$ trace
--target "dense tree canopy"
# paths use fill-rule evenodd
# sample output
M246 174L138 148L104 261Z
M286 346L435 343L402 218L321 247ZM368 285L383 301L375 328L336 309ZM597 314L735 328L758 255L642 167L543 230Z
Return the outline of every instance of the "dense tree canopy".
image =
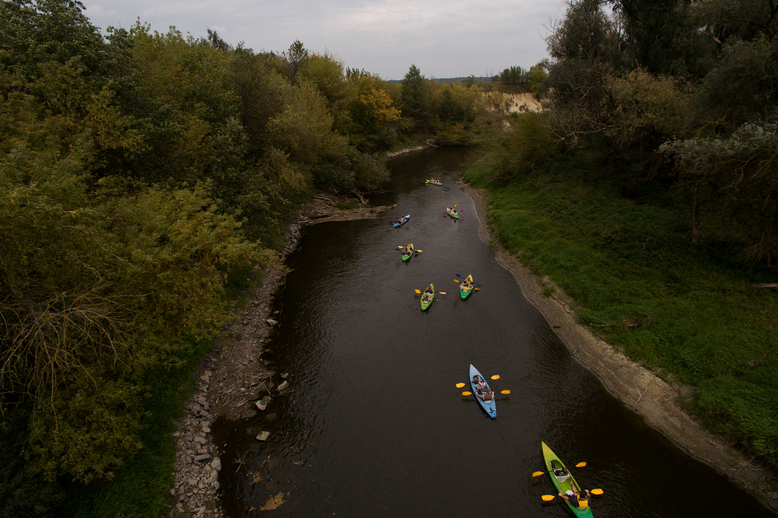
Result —
M744 251L748 257L778 269L775 259L778 252L775 215L756 208L772 206L772 189L762 183L770 177L768 161L760 162L756 157L765 157L769 139L744 138L758 127L763 135L771 135L778 101L778 79L775 38L778 12L771 2L653 0L646 2L614 0L612 16L605 12L601 0L571 0L565 17L547 41L552 58L547 86L552 89L554 106L552 130L558 142L594 144L601 149L608 169L623 185L623 193L633 196L654 178L676 175L676 190L690 197L695 239L698 243L701 202L708 200L705 208L733 219L747 243ZM736 143L752 160L713 158L712 149L729 148ZM618 50L625 50L631 61L625 61ZM674 141L661 149L664 141ZM759 175L749 168L758 167Z
M0 230L0 311L4 317L0 342L0 424L4 430L27 430L23 440L8 435L2 445L25 457L25 464L8 463L0 475L3 512L13 508L15 516L46 513L21 487L40 487L40 481L109 479L127 458L143 447L139 433L146 425L149 376L177 368L191 359L200 345L212 339L226 317L225 287L234 276L267 260L281 237L283 221L291 207L317 188L377 189L388 175L383 161L367 153L393 145L391 138L378 139L400 116L383 82L369 74L349 79L335 57L308 52L298 40L284 54L260 53L227 44L212 30L204 40L184 36L174 28L163 35L140 23L128 29L109 29L107 39L87 19L79 2L70 0L3 0L0 4Z
M347 69L333 54L311 52L297 40L284 53L262 52L228 44L212 29L204 39L185 36L174 28L163 34L140 22L127 29L107 28L105 37L91 24L77 0L0 0L0 227L0 313L0 415L1 445L15 461L4 462L0 474L0 514L40 516L61 499L56 482L106 483L126 460L145 447L141 432L150 425L149 401L155 399L155 380L172 375L197 359L227 318L227 287L269 259L284 237L284 226L294 207L321 188L344 192L378 190L389 175L380 153L394 146L401 134L414 126L462 143L471 138L473 121L487 113L475 88L428 81L414 65L401 86L364 71ZM31 493L46 495L36 502Z

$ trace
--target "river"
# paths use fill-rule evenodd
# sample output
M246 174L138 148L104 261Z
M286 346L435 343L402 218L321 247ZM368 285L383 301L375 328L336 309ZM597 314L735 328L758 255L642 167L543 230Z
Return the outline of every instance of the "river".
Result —
M290 271L273 304L277 322L262 358L272 358L277 373L288 373L292 390L274 399L266 412L246 422L216 421L213 434L222 451L222 505L230 517L437 517L470 516L551 518L573 516L559 498L546 504L540 496L555 493L547 476L532 478L531 473L542 470L541 441L545 441L569 467L584 461L587 467L570 469L582 486L604 490L590 502L595 517L671 517L723 516L775 517L772 512L710 468L685 454L612 397L595 377L574 360L541 315L524 296L512 275L497 263L490 248L478 236L479 223L472 200L455 184L465 170L466 150L425 150L390 160L393 177L388 193L371 199L372 205L399 205L381 219L324 223L307 228L297 249L286 258ZM455 384L467 382L471 362L486 376L499 375L492 388L512 391L497 400L497 419L490 419L471 396L463 396ZM433 282L439 294L427 312L421 312L417 292ZM470 273L481 288L461 302L457 280ZM421 252L404 264L396 247L412 242ZM410 213L408 224L395 230L388 220ZM456 204L461 213L457 221L445 215L445 208ZM443 186L425 185L425 178L442 178ZM263 429L271 433L267 443L254 438Z

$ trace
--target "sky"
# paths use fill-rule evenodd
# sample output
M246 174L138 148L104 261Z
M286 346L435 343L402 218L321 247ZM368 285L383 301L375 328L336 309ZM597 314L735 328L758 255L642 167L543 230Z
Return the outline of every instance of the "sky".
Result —
M104 30L109 26L129 28L138 20L151 26L152 30L164 33L173 25L181 32L198 38L207 36L207 29L215 30L223 40L234 46L240 43L256 52L265 51L284 52L297 39L310 52L334 55L346 67L365 70L387 80L401 80L414 64L426 78L478 77L495 75L514 65L527 69L548 56L544 39L549 35L552 24L564 16L566 0L347 0L80 0L86 9L84 13L94 25Z

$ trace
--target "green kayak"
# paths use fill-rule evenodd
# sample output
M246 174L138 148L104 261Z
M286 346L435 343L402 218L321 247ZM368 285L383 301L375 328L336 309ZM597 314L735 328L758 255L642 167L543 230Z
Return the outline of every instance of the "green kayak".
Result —
M472 275L468 275L468 276L460 285L460 295L462 300L465 300L474 290L474 285Z
M569 472L563 463L545 443L541 442L543 456L545 467L558 493L565 493L569 490L577 493L581 488ZM585 508L581 508L574 506L570 501L562 499L574 514L579 517L592 517L593 513L588 506L588 501ZM555 470L565 470L560 475L555 474Z
M433 284L430 284L425 290L422 295L421 300L421 310L425 312L430 305L431 305L434 299L435 292Z
M412 244L408 244L404 250L402 252L402 261L405 262L409 260L413 255L414 251L414 245Z
M451 208L447 208L446 211L447 211L448 215L455 219L459 219L459 215L458 215L457 211Z

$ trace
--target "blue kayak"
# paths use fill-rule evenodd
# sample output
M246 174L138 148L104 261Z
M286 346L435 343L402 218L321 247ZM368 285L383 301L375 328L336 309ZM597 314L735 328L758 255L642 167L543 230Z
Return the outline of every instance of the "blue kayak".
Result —
M400 218L394 222L393 223L393 228L397 228L403 225L409 220L410 216L411 215L407 215L405 216Z
M469 378L473 394L476 399L491 418L496 419L496 405L495 400L496 394L490 389L487 381L475 367L471 364L469 368ZM487 392L491 392L491 399L486 401L484 397L488 397ZM483 385L475 382L479 378Z

